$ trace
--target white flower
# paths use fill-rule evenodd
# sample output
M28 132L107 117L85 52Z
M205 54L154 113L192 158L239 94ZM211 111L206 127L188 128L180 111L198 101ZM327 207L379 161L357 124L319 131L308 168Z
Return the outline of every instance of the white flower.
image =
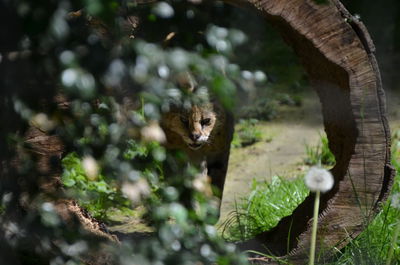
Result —
M333 186L334 182L334 180L332 174L327 170L322 168L316 167L311 167L308 173L306 174L305 179L305 183L310 190L316 192L316 191L325 192L329 191Z
M55 128L56 124L55 122L50 119L49 118L45 113L39 113L32 117L31 121L30 119L30 124L36 127L45 132L47 132Z
M391 206L395 208L400 210L400 193L397 193L393 195L391 201Z
M96 160L91 156L85 156L82 161L82 166L86 175L89 180L96 180L99 172L99 168Z
M122 186L122 191L124 195L134 203L139 203L142 197L147 197L150 193L150 187L148 183L145 179L141 179L136 182L137 183L124 182Z
M166 140L166 136L164 132L157 122L151 122L150 124L146 126L141 129L141 136L143 141L148 142L155 141L160 143L164 143Z
M160 2L156 4L153 9L153 13L154 13L160 17L163 18L171 18L174 14L174 10L172 6L165 2Z

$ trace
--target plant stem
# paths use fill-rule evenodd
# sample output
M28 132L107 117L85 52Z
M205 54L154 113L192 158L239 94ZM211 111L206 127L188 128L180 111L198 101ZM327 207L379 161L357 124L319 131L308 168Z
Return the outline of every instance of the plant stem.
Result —
M400 221L398 221L397 224L393 237L391 243L389 247L389 251L387 259L386 265L390 265L391 263L392 258L395 245L397 241L400 231Z
M317 234L318 218L319 207L320 199L320 191L316 191L316 193L314 205L314 210L313 221L312 234L311 243L310 254L309 265L314 265L315 256L316 238Z
M140 99L141 103L141 115L144 120L145 118L144 103L144 99L141 95Z

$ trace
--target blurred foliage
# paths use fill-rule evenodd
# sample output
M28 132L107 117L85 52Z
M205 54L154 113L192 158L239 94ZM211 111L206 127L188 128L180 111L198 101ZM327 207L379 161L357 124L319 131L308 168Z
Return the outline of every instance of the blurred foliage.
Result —
M233 241L240 241L249 239L262 232L272 229L284 216L289 216L298 205L303 202L309 193L309 189L305 186L303 177L299 177L293 180L289 180L278 176L274 176L271 182L261 182L253 181L250 193L247 197L242 199L240 203L236 205L236 209L230 213L228 218L222 225L222 236L228 240Z
M255 119L265 121L269 121L280 117L280 115L285 111L285 106L298 107L302 105L303 97L298 93L282 93L272 92L275 90L271 90L270 92L265 94L264 97L257 96L257 98L247 104L243 104L239 109L237 114L238 118L243 119Z
M142 5L131 1L97 0L31 1L0 1L0 24L9 36L0 40L0 65L1 71L0 114L5 123L0 129L0 151L2 182L0 186L1 209L0 222L0 249L1 261L3 265L28 264L80 264L106 253L111 264L219 264L224 265L247 264L247 257L219 237L213 225L218 219L218 203L195 189L192 183L199 170L188 163L183 152L166 150L151 130L157 130L162 113L168 111L172 105L185 106L208 101L214 97L230 110L236 109L236 98L253 100L255 93L269 93L275 89L297 91L305 84L304 75L294 56L270 27L266 27L263 19L219 2L207 2L200 4L176 0ZM140 205L146 208L146 219L156 231L139 240L132 235L125 235L119 247L82 229L77 218L66 221L59 211L57 202L64 199L75 199L95 216L108 220L107 212L112 208L126 209ZM24 135L32 124L47 135L57 135L62 141L64 151L62 181L65 189L43 190L38 181L43 178L50 184L52 175L45 175L37 165L38 155L22 150L34 150L34 145L24 141ZM187 73L197 88L194 93L187 93ZM58 170L60 156L54 157L50 154L49 165ZM259 139L258 133L254 131L247 138ZM259 27L247 27L248 23L259 24ZM16 156L20 162L17 169L14 164ZM240 54L258 54L251 58ZM257 39L250 46L247 39Z
M302 104L302 97L298 94L280 93L275 93L274 99L281 105L294 106L301 106Z
M67 193L69 193L72 198L78 198L78 203L92 214L94 218L99 218L103 220L108 220L107 212L111 208L115 208L121 211L121 214L132 214L132 207L131 203L122 193L119 186L114 179L109 180L100 174L93 179L87 176L82 165L82 160L74 153L69 153L62 161L63 168L62 183L67 189Z
M2 22L8 18L15 37L7 40L16 42L8 45L26 57L4 57L9 72L2 109L12 113L17 117L2 135L9 136L7 149L11 153L2 154L2 159L11 159L16 150L24 150L23 134L30 124L35 124L41 131L60 136L67 154L63 160L64 171L62 179L65 189L45 192L39 188L38 177L40 173L36 167L34 154L22 153L20 169L7 171L9 184L1 186L0 193L4 210L1 216L1 248L2 264L79 264L95 257L97 252L107 253L111 264L247 264L246 256L236 251L234 245L224 242L218 235L213 225L218 219L218 204L194 188L193 181L199 171L187 162L187 158L182 152L165 150L156 139L144 133L157 126L160 116L173 105L185 106L210 100L210 93L230 110L235 106L237 87L253 90L266 85L267 78L261 69L243 70L234 59L237 48L248 39L243 32L226 24L231 9L218 2L196 5L183 1L161 2L138 6L132 2L106 1L71 1L33 2L20 0L14 3L2 3ZM142 204L146 209L146 218L155 231L141 240L126 235L119 247L80 229L78 220L67 221L59 214L56 203L57 199L75 199L98 217L105 218L110 207L127 208ZM188 93L182 78L188 72L197 88L194 93ZM210 24L214 17L223 21L218 25Z
M256 101L252 104L246 105L248 106L243 106L240 111L239 116L240 117L244 119L249 119L270 120L274 119L277 116L278 106L276 101L271 99L272 98L264 98Z

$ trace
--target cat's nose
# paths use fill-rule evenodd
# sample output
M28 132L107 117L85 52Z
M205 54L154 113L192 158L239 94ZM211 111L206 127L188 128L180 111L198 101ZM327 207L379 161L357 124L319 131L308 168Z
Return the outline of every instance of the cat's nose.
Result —
M197 133L191 133L190 138L194 141L198 140L199 139L201 135Z

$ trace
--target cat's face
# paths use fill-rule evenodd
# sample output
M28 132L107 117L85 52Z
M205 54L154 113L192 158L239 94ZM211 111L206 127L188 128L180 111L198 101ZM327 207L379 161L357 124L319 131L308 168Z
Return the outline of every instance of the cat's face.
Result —
M182 137L182 139L187 145L190 149L195 150L199 149L206 143L210 142L210 137L217 121L217 116L212 107L212 105L199 106L194 105L190 109L181 111L171 116L171 124L169 125L170 129Z

